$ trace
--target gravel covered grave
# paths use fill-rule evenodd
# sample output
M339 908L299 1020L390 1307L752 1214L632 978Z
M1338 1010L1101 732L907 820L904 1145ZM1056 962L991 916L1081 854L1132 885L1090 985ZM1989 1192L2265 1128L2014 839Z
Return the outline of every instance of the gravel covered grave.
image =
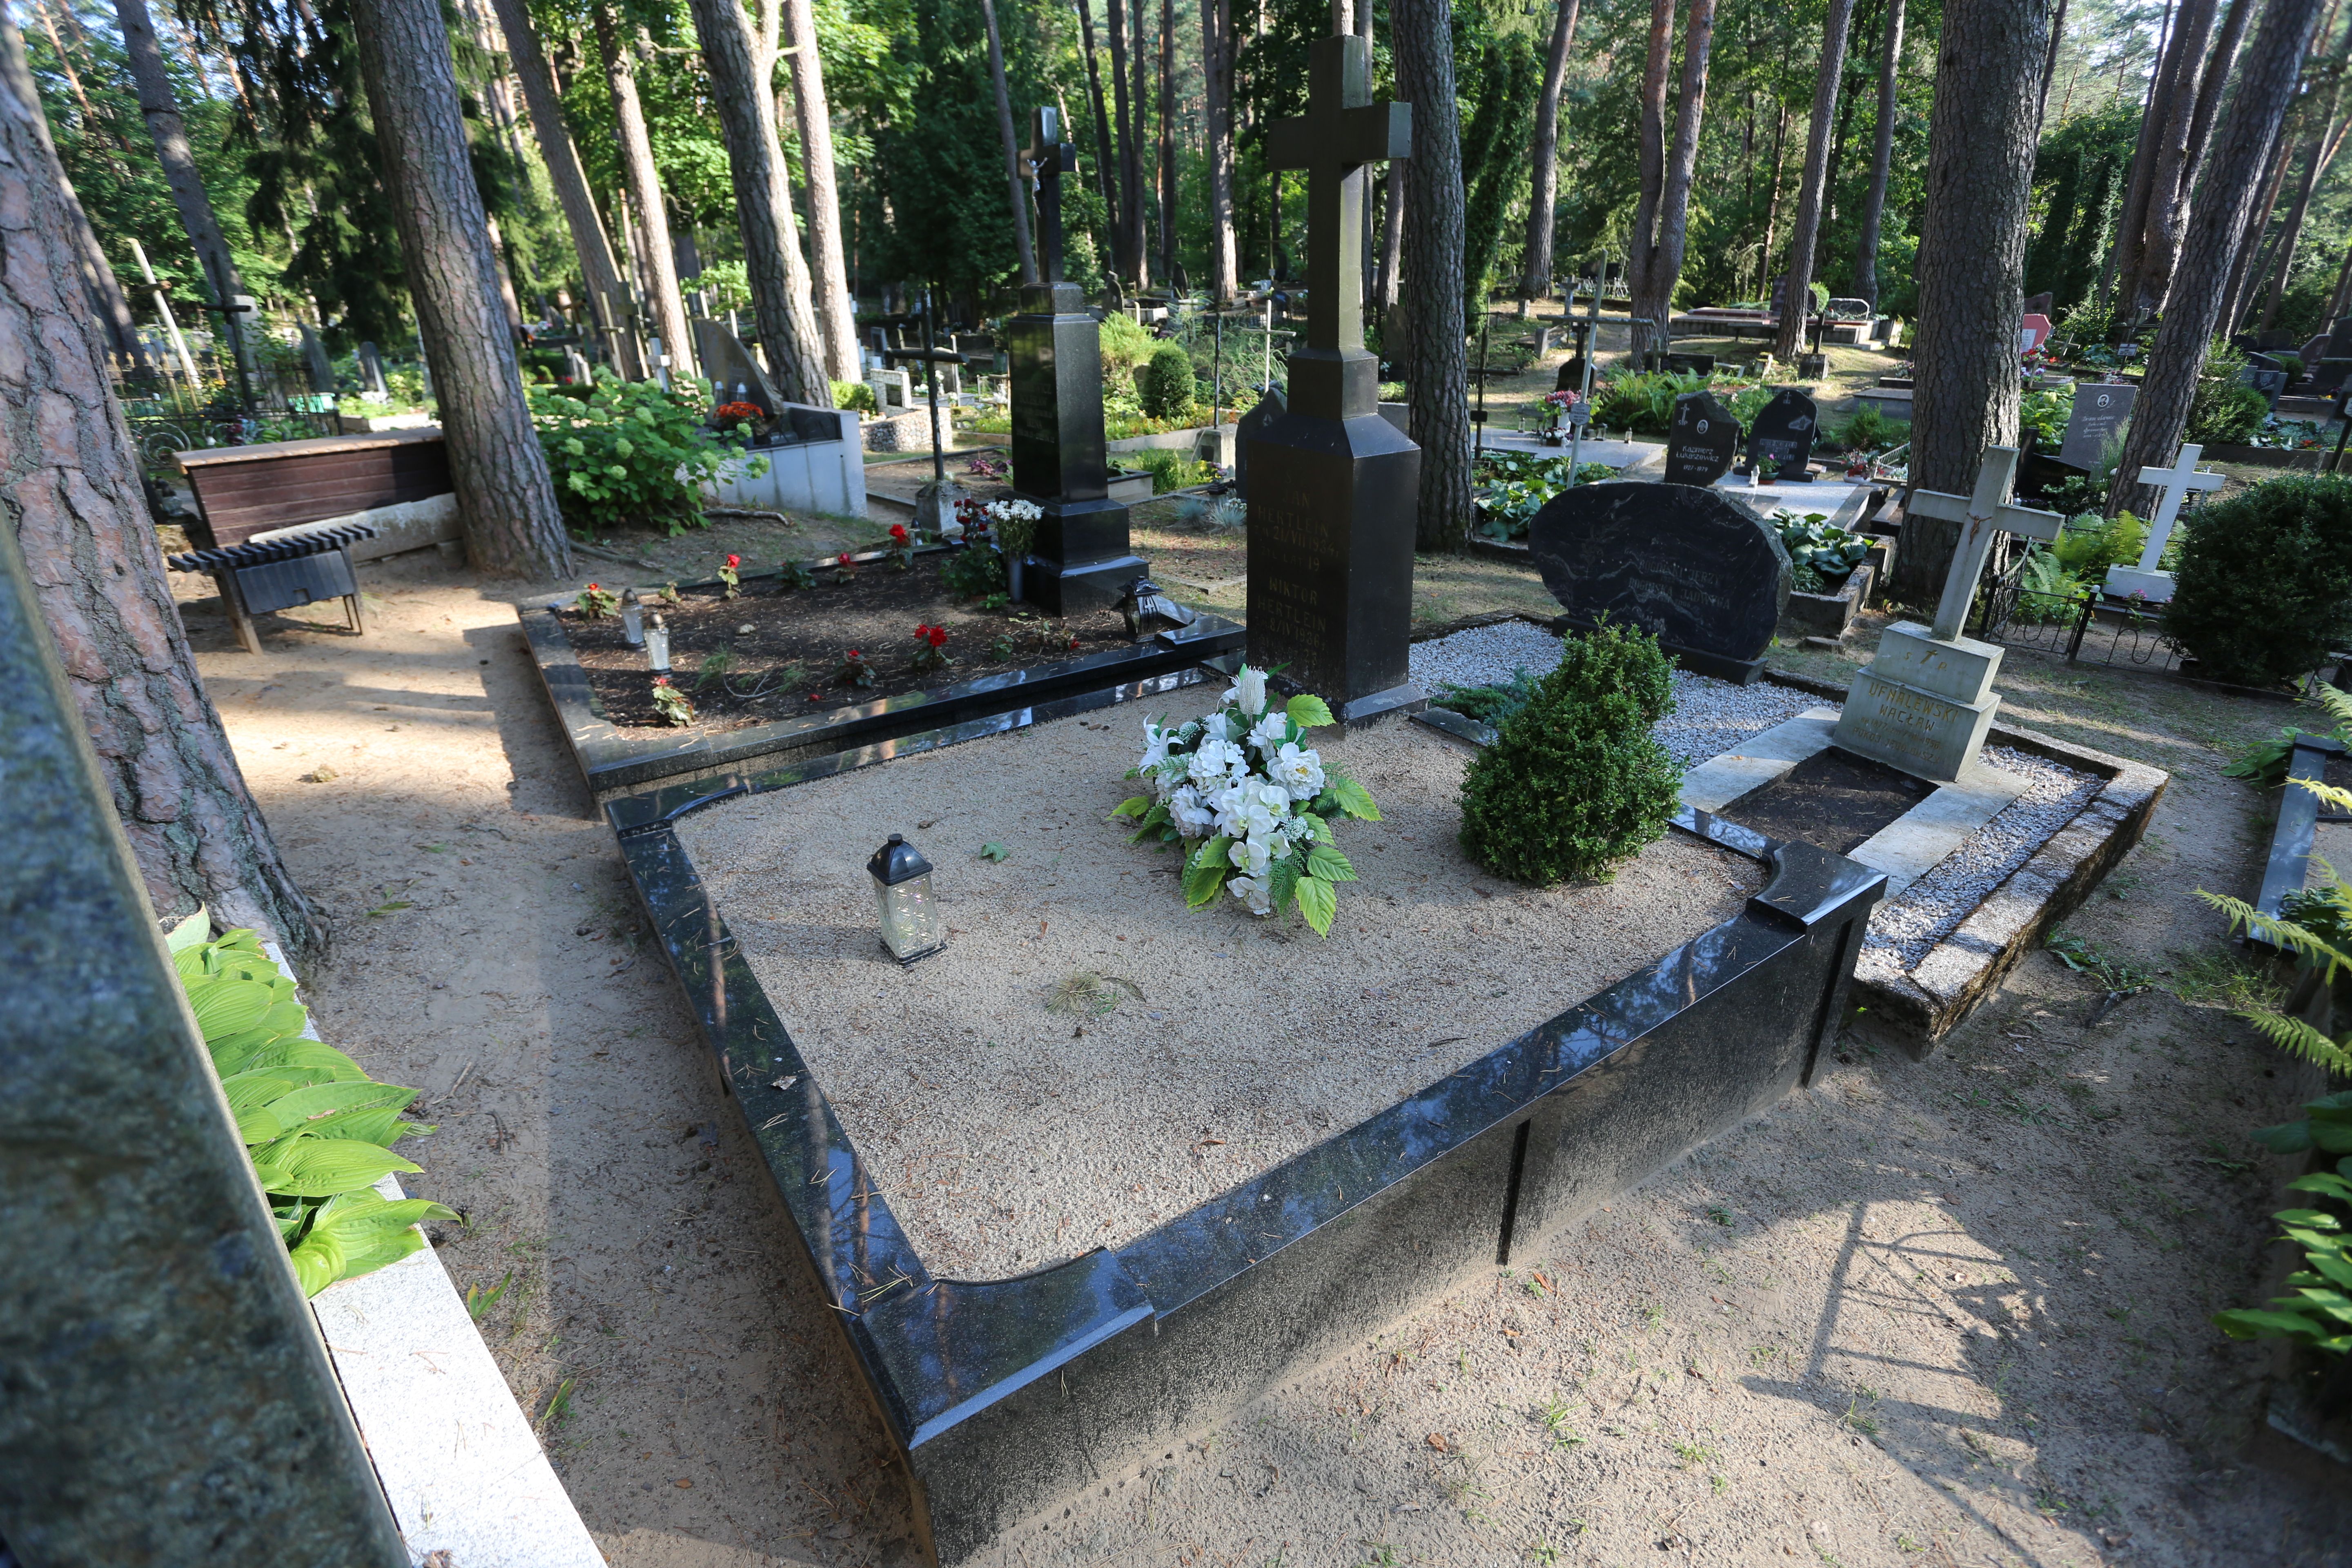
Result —
M1342 887L1332 936L1319 940L1294 915L1256 921L1232 897L1188 911L1178 890L1176 853L1135 845L1106 814L1130 793L1144 714L1129 709L1107 721L1068 719L712 807L681 820L679 839L900 1222L938 1272L960 1279L1007 1278L1129 1240L1461 1068L1736 914L1761 883L1760 867L1677 834L1654 844L1607 884L1531 890L1479 871L1455 847L1465 748L1418 723L1315 733L1326 758L1372 790L1383 820L1343 824L1337 837L1363 879ZM903 831L932 858L951 934L947 951L903 971L879 949L866 858L891 831ZM1215 705L1214 686L1174 694L1168 710L1187 717Z

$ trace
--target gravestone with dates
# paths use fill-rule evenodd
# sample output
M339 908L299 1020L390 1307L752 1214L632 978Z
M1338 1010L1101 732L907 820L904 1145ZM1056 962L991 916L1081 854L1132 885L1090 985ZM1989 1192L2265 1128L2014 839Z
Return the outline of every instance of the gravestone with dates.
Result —
M2110 448L2118 446L2139 389L2135 383L2080 383L2076 386L2058 461L2085 471L2097 469Z
M1709 393L1700 392L1677 397L1669 428L1664 478L1668 485L1711 487L1730 468L1742 433L1736 416Z
M1585 630L1605 617L1647 630L1688 669L1744 684L1756 679L1791 588L1791 563L1775 531L1753 512L1717 491L1683 485L1612 481L1576 487L1554 497L1530 520L1529 554L1570 626Z
M1411 683L1408 651L1421 450L1379 412L1377 359L1362 346L1366 165L1408 155L1411 106L1372 101L1370 38L1342 32L1310 46L1307 114L1271 124L1266 143L1271 167L1307 171L1307 326L1305 343L1288 356L1288 407L1251 442L1248 476L1247 658L1255 667L1278 668L1277 681L1322 697L1341 723L1356 724L1425 706L1426 696Z
M1811 448L1818 432L1818 415L1813 399L1792 388L1780 391L1759 412L1748 436L1748 451L1756 466L1758 480L1809 480Z

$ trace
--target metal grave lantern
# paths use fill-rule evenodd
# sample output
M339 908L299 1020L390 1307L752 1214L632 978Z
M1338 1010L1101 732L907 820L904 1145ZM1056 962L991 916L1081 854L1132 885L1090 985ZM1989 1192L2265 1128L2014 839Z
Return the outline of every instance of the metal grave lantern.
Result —
M894 833L866 866L874 880L882 943L902 965L909 965L945 948L945 925L931 882L932 865L901 835Z

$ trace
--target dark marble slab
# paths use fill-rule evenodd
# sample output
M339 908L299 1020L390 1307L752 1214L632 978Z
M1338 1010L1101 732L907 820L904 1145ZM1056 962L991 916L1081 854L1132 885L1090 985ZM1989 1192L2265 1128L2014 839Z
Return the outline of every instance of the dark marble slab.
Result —
M2097 468L2109 447L2119 440L2139 392L2137 383L2085 383L2076 384L2070 416L2057 458L2059 461L2086 471Z
M1684 395L1676 399L1668 434L1664 479L1666 484L1703 488L1711 486L1730 469L1742 433L1736 416L1708 392Z
M2316 826L2324 816L2321 799L2310 791L2292 783L2283 789L2255 908L2265 914L2276 916L2286 895L2302 889L2307 880L2309 862L2315 842ZM2324 782L2329 761L2347 754L2346 746L2329 736L2298 732L2289 755L2288 778Z
M631 876L791 1218L804 1259L909 1471L923 1546L939 1563L957 1563L1084 1487L1133 1464L1542 1238L1687 1150L1768 1107L1808 1075L1838 1021L1863 927L1885 885L1881 873L1802 845L1780 845L1698 813L1684 827L1764 861L1771 876L1739 915L1406 1100L1135 1239L1016 1279L971 1283L936 1277L912 1247L749 968L673 831L677 818L739 794L779 789L855 764L836 756L718 784L679 785L609 807Z
M1530 521L1529 547L1533 562L1572 626L1587 629L1603 616L1643 626L1694 671L1744 682L1755 680L1790 591L1791 565L1774 531L1747 509L1711 489L1618 481L1577 487L1554 497Z
M1784 388L1759 410L1748 437L1748 450L1760 475L1769 468L1770 479L1803 478L1808 472L1813 443L1818 434L1818 413L1814 399L1792 388Z

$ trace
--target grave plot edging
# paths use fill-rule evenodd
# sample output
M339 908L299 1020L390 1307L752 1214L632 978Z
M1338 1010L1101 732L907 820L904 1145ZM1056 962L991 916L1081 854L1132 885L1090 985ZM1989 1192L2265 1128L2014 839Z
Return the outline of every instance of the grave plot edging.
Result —
M765 759L772 766L787 753L819 754L936 729L982 715L1001 712L1193 666L1240 647L1245 631L1239 624L1203 612L1190 626L1158 633L1143 643L814 714L683 740L627 738L597 710L587 674L580 665L557 612L571 597L553 598L516 607L536 668L570 752L593 799L679 777Z
M608 805L634 884L691 1004L706 1043L793 1221L800 1247L877 1410L906 1458L924 1546L935 1563L952 1563L1049 1512L1072 1492L1307 1368L1636 1182L1684 1151L1770 1105L1805 1075L1837 1020L1861 931L1885 885L1883 875L1843 858L1735 830L1717 841L1767 861L1770 880L1738 915L1429 1088L1127 1245L1013 1279L967 1283L933 1276L908 1239L710 900L674 831L677 817L736 793L777 788L856 764L835 756L699 792L681 784Z
M2347 747L2330 736L2298 731L2290 749L2286 784L2283 786L2263 878L2253 906L2267 915L2277 916L2284 896L2304 888L2323 809L2319 797L2292 782L2298 779L2323 781L2328 758L2345 754Z

